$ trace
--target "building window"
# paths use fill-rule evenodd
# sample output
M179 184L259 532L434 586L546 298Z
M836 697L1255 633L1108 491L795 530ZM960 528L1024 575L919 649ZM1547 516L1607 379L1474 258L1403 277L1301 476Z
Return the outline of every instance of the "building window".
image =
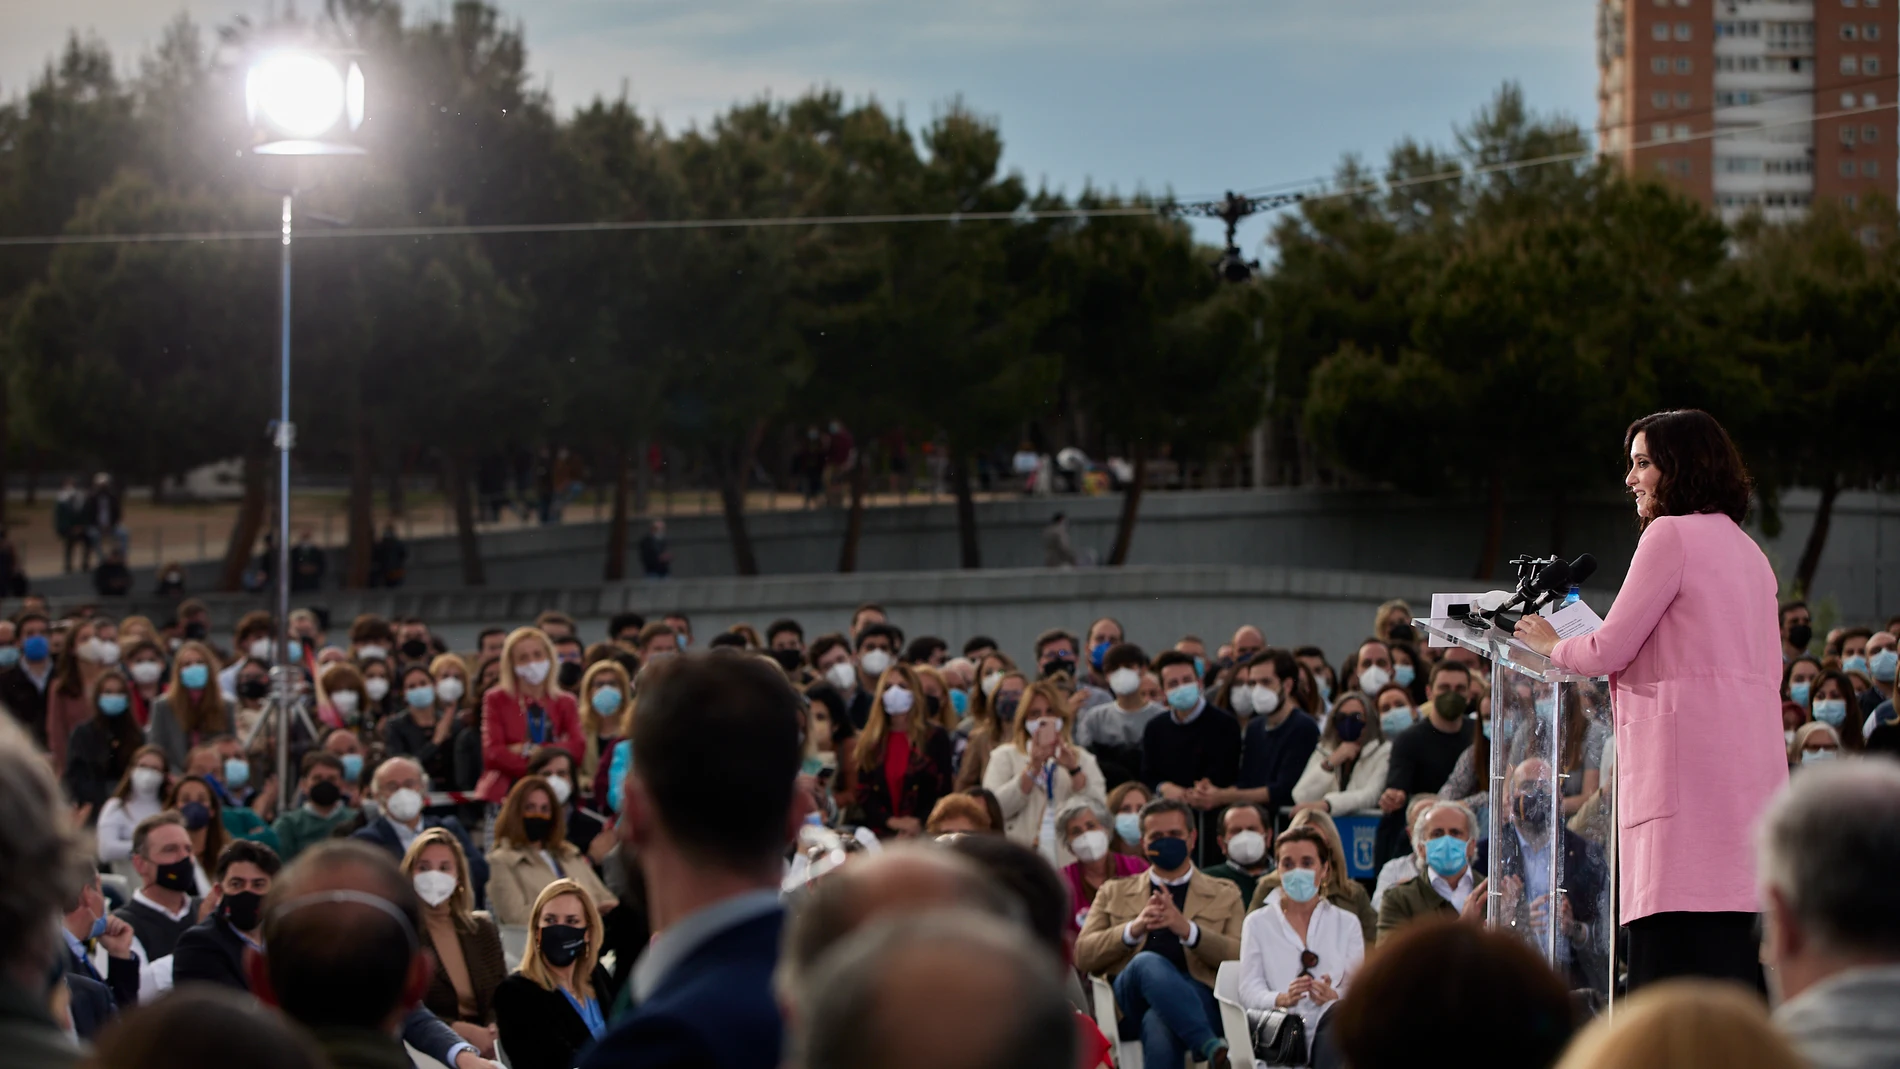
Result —
M1862 177L1878 177L1879 170L1877 161L1871 160L1865 160L1861 162L1860 171Z
M1676 41L1685 42L1692 40L1692 24L1685 22L1675 24L1674 35Z
M1670 95L1666 92L1658 91L1651 94L1652 107L1659 109L1667 108L1669 105Z
M1853 146L1856 142L1856 129L1851 126L1844 126L1840 128L1839 133L1841 143L1846 146Z
M1877 75L1880 71L1880 62L1879 57L1872 55L1862 57L1861 70L1863 74L1872 75Z
M1693 98L1691 94L1686 92L1677 92L1674 97L1675 106L1679 108L1687 108L1691 106Z
M1665 41L1669 40L1670 30L1668 23L1658 22L1652 26L1652 38L1657 41ZM1844 30L1848 28L1844 26Z
M1863 107L1871 108L1877 106L1878 101L1877 94L1873 93L1864 93L1861 98L1861 103Z
M1856 170L1854 161L1848 160L1843 160L1839 166L1839 170L1841 177L1850 178L1854 177Z
M1847 208L1852 209L1856 208L1858 204L1858 198L1854 195L1850 194L1842 197L1842 201Z
M1732 174L1757 174L1763 172L1763 162L1760 158L1750 157L1726 157L1719 160L1720 166L1723 173Z
M1846 8L1852 8L1856 7L1856 0L1842 0L1842 6ZM1660 5L1660 0L1659 1L1659 7Z
M1666 57L1657 56L1652 58L1652 72L1658 74L1667 74L1670 69L1670 60Z
M1879 24L1865 24L1862 29L1862 39L1871 41L1880 39L1880 28Z
M1878 142L1878 127L1871 125L1862 127L1861 138L1862 143L1871 144Z
M1670 162L1666 160L1657 160L1654 165L1655 170L1665 175L1669 173L1671 169Z
M1687 159L1681 159L1676 162L1676 171L1679 176L1688 176L1691 172L1691 161Z
M1673 132L1674 138L1678 140L1687 140L1692 136L1692 131L1690 125L1686 123L1679 123L1674 125Z
M1674 66L1676 73L1685 75L1692 73L1693 69L1692 60L1688 57L1677 57L1674 62Z
M1665 123L1652 124L1651 137L1652 142L1662 142L1668 140L1669 136L1669 126Z
M1857 39L1857 25L1849 23L1841 25L1839 31L1841 39L1851 41Z
M1851 108L1855 106L1855 94L1850 92L1841 94L1841 107L1846 108Z
M1859 73L1859 66L1857 57L1850 55L1843 55L1840 59L1839 68L1841 74L1855 74Z

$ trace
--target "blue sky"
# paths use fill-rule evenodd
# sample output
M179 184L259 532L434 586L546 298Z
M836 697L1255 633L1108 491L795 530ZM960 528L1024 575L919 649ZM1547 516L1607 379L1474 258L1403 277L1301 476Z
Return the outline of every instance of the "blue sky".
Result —
M624 83L637 104L674 126L705 119L736 100L827 85L898 108L921 123L954 98L1001 121L1010 168L1072 194L1091 181L1099 186L1201 195L1325 176L1348 150L1377 159L1402 135L1440 142L1505 80L1519 81L1533 107L1594 121L1594 0L961 0L942 5L890 0L510 0L499 6L524 23L532 63L564 110L598 94L617 95ZM151 46L164 22L183 9L203 23L267 8L261 0L61 0L8 0L0 14L0 93L15 95L74 27L95 31L129 61ZM1266 224L1257 220L1242 230L1243 245L1254 252Z

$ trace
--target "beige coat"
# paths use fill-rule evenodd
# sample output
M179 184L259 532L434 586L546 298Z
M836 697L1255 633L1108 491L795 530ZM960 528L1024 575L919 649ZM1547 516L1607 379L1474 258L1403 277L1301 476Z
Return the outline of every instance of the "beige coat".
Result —
M1235 884L1194 870L1181 914L1200 927L1200 938L1193 947L1183 947L1188 970L1193 978L1212 988L1220 962L1239 960L1244 908ZM1102 884L1075 947L1075 962L1083 972L1113 977L1125 966L1141 948L1125 944L1122 929L1145 909L1152 885L1150 869Z
M1026 792L1021 789L1021 774L1029 763L1029 756L1013 742L991 750L983 778L983 786L995 794L1005 818L1005 832L1011 840L1033 848L1037 846L1045 814L1052 805L1057 811L1079 793L1106 808L1106 791L1104 777L1094 756L1079 747L1071 746L1086 783L1078 792L1070 774L1058 767L1056 771L1053 804L1046 792L1039 788ZM1058 868L1075 860L1057 830L1055 855L1051 860Z
M485 893L490 909L499 925L524 926L531 924L530 913L536 898L545 887L559 878L539 851L498 845L487 854L491 872ZM616 899L604 885L586 857L572 844L562 843L558 851L550 851L559 863L564 875L579 884L587 891L597 908L603 909Z

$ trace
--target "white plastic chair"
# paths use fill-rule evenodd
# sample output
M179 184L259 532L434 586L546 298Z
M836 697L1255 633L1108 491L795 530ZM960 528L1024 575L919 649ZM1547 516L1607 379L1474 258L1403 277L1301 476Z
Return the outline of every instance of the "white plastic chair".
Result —
M1256 1064L1252 1052L1252 1041L1245 1012L1240 1002L1238 986L1238 975L1241 964L1237 961L1226 961L1219 965L1214 992L1220 1011L1223 1035L1229 1046L1229 1058L1232 1069L1255 1069Z
M443 1063L405 1043L405 1048L415 1069L448 1069Z
M529 931L526 925L499 925L499 932L504 950L506 964L511 972L518 967L525 953L529 939Z
M1124 1041L1120 1039L1119 1026L1113 990L1107 980L1098 975L1091 975L1090 979L1093 1008L1096 1024L1110 1044L1116 1065L1121 1069L1143 1069L1142 1045L1137 1041Z
M495 1044L496 1063L507 1069L512 1069L512 1064L498 1037Z
M131 882L121 875L110 872L100 873L99 879L103 887L110 887L116 889L120 895L129 901L132 891Z

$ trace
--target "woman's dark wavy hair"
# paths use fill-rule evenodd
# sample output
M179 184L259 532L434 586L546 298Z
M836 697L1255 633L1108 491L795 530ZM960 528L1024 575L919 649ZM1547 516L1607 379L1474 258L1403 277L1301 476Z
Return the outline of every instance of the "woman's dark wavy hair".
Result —
M1634 421L1626 432L1624 450L1626 458L1638 433L1646 436L1647 454L1660 473L1651 515L1642 521L1643 527L1656 517L1714 513L1725 514L1740 525L1747 516L1753 485L1738 450L1724 428L1707 412L1686 408L1656 413Z

